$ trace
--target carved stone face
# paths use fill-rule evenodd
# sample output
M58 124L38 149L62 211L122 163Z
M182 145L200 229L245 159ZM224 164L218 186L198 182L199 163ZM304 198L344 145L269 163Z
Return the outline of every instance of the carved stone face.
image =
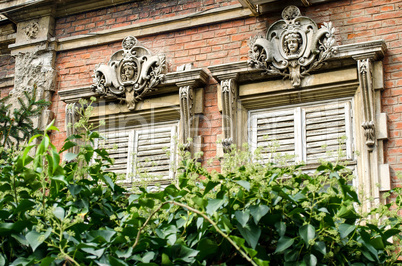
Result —
M285 35L284 44L284 48L287 54L289 55L293 55L298 53L300 45L302 41L301 37L299 33L291 33L286 36Z
M127 63L123 65L121 73L121 77L122 81L128 81L133 80L133 79L135 72L136 69L132 63Z

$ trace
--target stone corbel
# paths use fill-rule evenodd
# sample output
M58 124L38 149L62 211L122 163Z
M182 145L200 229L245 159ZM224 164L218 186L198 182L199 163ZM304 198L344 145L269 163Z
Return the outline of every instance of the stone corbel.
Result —
M374 106L375 108L374 97L373 82L372 73L373 63L371 58L366 58L362 59L357 60L358 63L359 81L362 93L363 107L363 116L364 120L362 124L364 131L367 149L371 152L374 148L376 142L375 121L375 113Z
M222 79L221 82L221 88L222 110L222 121L224 137L222 141L223 150L226 154L231 151L231 145L235 143L236 137L236 132L235 128L237 117L237 105L236 107L237 99L237 88L236 77L230 77L232 78Z
M192 129L194 121L194 110L193 106L194 102L194 89L192 84L184 83L186 84L178 84L179 88L180 105L181 125L181 142L183 145L183 149L187 151L191 151L191 147L193 142L193 134Z

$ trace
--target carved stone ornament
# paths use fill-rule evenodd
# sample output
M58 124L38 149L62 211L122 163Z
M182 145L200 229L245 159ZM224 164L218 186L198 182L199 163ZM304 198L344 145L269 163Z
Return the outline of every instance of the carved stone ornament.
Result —
M363 113L364 122L361 124L364 130L364 134L366 139L366 144L369 151L373 151L375 144L375 139L376 135L375 131L374 114L374 102L373 98L374 96L372 74L372 63L370 59L364 59L358 60L359 76L360 86L362 91L363 105L364 108Z
M335 30L332 26L332 22L326 23L319 29L314 21L307 17L301 16L300 10L295 6L287 6L282 13L282 19L272 24L267 33L266 38L256 36L250 39L250 49L249 53L250 59L247 63L252 67L266 70L265 74L276 75L281 75L291 80L293 87L300 87L301 83L301 79L307 75L312 71L319 69L325 62L329 58L336 52L333 46L335 42L334 35Z
M193 88L190 86L183 86L179 88L180 102L180 108L182 124L182 137L183 149L189 151L190 149L191 144L189 140L190 139L192 138L191 133L192 124L194 115L194 111L193 104L194 95Z
M37 36L39 32L39 24L36 22L31 22L25 27L24 31L27 37L31 39L35 39Z
M159 85L164 78L164 73L166 66L166 60L164 55L151 55L148 49L141 46L137 46L137 39L132 36L127 36L122 43L122 49L113 54L108 65L101 65L96 68L94 78L94 85L92 85L92 90L102 97L111 97L126 102L129 110L134 110L136 103L142 100L149 93L156 90L156 86Z
M234 79L227 79L221 81L222 99L222 113L224 133L224 138L222 142L224 152L226 153L231 151L231 146L234 142L235 136L235 131L234 127L236 119L237 110L236 105L236 91L237 91Z

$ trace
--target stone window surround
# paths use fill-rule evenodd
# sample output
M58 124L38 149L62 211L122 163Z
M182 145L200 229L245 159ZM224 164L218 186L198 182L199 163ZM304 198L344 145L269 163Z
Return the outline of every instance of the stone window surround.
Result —
M327 65L302 80L300 88L293 88L289 80L283 80L278 76L270 76L262 75L262 70L252 68L244 61L208 67L212 75L219 83L217 92L219 109L222 113L223 121L222 137L222 144L219 148L221 154L228 150L227 142L236 144L240 147L242 143L247 142L248 134L245 129L247 124L247 111L276 106L284 106L291 104L348 97L354 97L356 118L355 124L356 132L356 149L361 154L357 157L358 171L358 184L362 184L362 188L367 194L367 198L374 198L376 202L380 202L380 193L390 190L391 185L389 165L385 163L384 158L383 141L388 138L387 126L387 117L385 113L381 113L381 92L383 88L383 68L381 60L386 52L385 40L379 40L353 44L336 46L337 52ZM367 114L369 114L375 126L375 131L370 131L362 127L362 123L370 119ZM366 205L370 209L370 202ZM373 132L375 136L370 138Z

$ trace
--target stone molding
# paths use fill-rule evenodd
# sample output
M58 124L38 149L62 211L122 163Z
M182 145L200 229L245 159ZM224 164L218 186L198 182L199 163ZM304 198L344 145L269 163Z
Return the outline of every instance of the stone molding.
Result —
M147 22L137 23L130 25L101 31L88 34L61 38L60 39L50 38L48 42L53 43L56 51L63 51L101 45L123 40L127 35L140 36L145 36L195 27L211 23L217 23L233 19L248 17L253 14L249 10L244 8L239 4L225 7L221 7L197 13L177 16L170 18L159 19ZM36 47L37 43L26 43L22 44L14 44L9 47L18 50L23 48L25 49L30 46Z
M179 86L185 86L185 84L192 84L196 88L201 87L207 83L209 77L205 70L199 68L197 69L193 69L180 72L173 72L165 74L165 78L157 87L161 92L163 87L167 87L172 88L172 91L179 92ZM88 98L96 95L92 90L90 86L75 88L70 89L61 91L58 92L61 101L63 101L67 103L78 102L79 99L84 98ZM104 100L113 100L113 98L107 98Z
M341 45L333 47L338 51L328 62L328 67L324 69L331 69L332 63L341 60L353 59L349 65L355 65L355 58L366 58L368 54L375 60L379 60L384 57L386 50L386 45L384 40L376 40L354 44ZM238 82L241 83L261 81L262 80L277 79L281 75L265 76L261 75L263 70L256 69L249 66L248 65L247 61L242 61L238 62L218 65L208 67L213 77L219 81L221 81L220 76L231 74L238 74Z

